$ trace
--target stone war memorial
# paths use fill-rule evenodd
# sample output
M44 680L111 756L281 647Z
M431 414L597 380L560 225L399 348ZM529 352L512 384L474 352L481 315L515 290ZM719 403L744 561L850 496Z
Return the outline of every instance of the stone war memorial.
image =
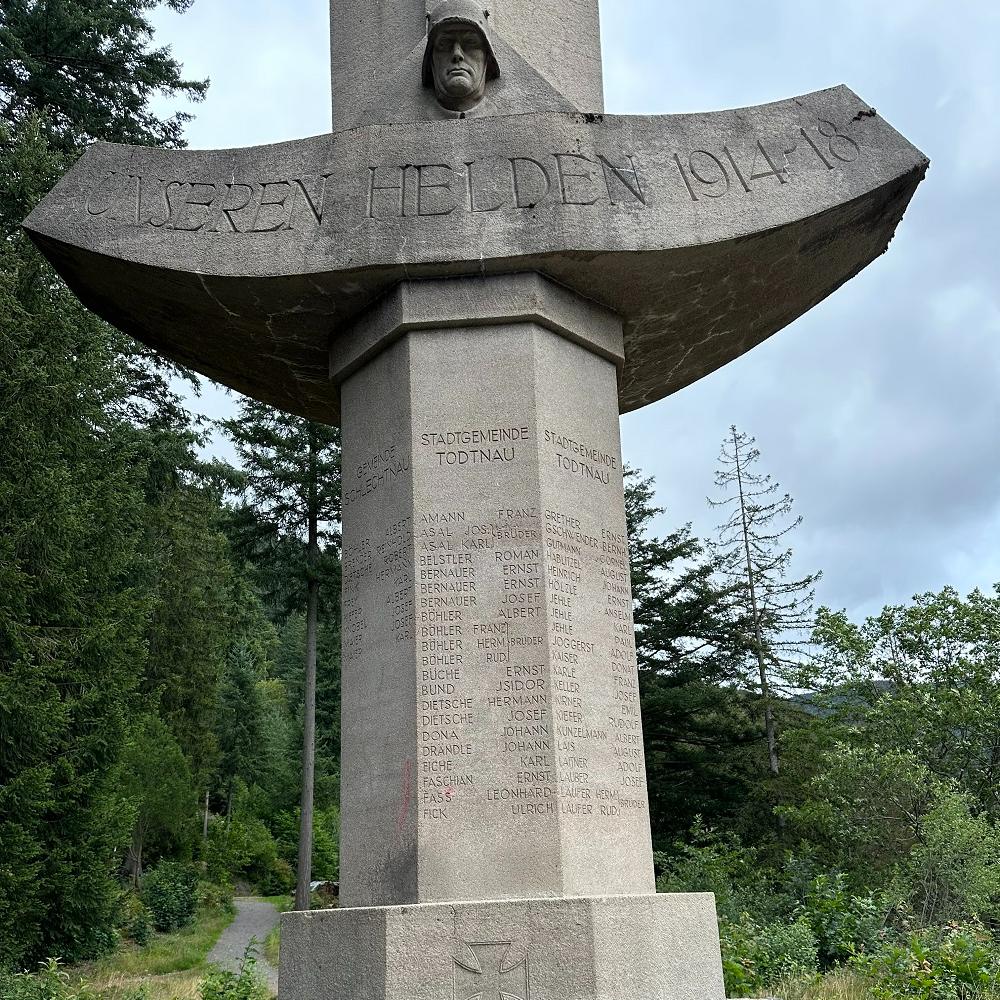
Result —
M851 90L841 86L755 108L643 118L604 114L598 0L402 0L388 5L332 0L333 133L259 148L198 151L94 145L25 222L26 230L85 304L126 332L209 377L293 413L343 428L342 909L284 915L280 1000L724 1000L724 985L713 896L655 894L632 615L618 415L668 396L746 352L814 306L885 251L929 161Z

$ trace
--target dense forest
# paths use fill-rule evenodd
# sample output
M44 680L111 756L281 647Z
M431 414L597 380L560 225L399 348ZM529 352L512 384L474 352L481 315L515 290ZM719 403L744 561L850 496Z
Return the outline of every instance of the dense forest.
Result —
M169 52L155 46L146 15L157 2L10 0L0 11L0 507L0 992L15 990L9 974L55 957L67 962L89 959L185 919L170 908L184 884L205 904L235 885L308 903L308 881L338 878L340 694L339 440L336 431L247 401L224 427L240 459L236 467L202 457L212 429L194 413L199 382L86 312L25 238L18 225L89 141L182 146L185 113L159 119L149 108L154 93L201 99L208 83L186 79ZM655 483L633 470L626 491L648 785L659 889L716 892L730 995L803 989L822 972L847 996L951 998L1000 997L1000 590L963 596L947 586L860 622L813 603L817 573L795 574L792 555L797 517L750 438L734 428L722 447L714 495L721 529L701 540L687 526L659 536Z

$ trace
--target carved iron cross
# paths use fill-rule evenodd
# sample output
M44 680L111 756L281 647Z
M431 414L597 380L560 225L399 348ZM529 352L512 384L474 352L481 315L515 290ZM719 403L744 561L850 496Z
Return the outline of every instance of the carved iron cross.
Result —
M454 1000L529 1000L530 985L528 961L527 957L515 964L510 962L511 942L493 943L465 944L469 957L454 960L455 978Z

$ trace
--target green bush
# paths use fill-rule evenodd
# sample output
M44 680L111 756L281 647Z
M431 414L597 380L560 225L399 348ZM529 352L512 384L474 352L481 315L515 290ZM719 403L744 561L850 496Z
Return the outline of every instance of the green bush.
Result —
M313 832L312 868L314 878L320 880L339 880L339 809L335 806L331 806L326 809L316 811Z
M211 882L202 880L198 882L197 891L197 901L199 907L215 912L231 914L235 912L233 897L233 889L231 885Z
M889 943L876 955L856 957L851 964L872 979L872 1000L986 1000L1000 995L1000 951L995 940L980 927L954 927L918 932L902 943Z
M256 975L256 941L252 939L246 950L238 973L219 969L214 970L202 980L199 987L201 1000L267 1000L269 992L263 982Z
M661 892L711 892L715 894L717 910L721 918L737 923L747 911L761 917L763 905L778 906L779 902L761 874L763 870L756 852L751 848L744 847L733 834L720 834L706 827L699 818L691 828L689 843L676 842L672 854L656 853L655 858L658 870L657 889Z
M197 875L192 866L176 862L162 861L142 879L142 897L151 914L154 926L158 931L169 932L185 926L193 920L197 906Z
M152 920L149 910L134 893L129 892L123 895L119 923L119 929L126 937L142 947L148 943L152 935Z
M930 809L919 820L917 842L906 858L898 865L892 887L908 905L920 928L983 921L995 914L1000 903L1000 835L985 815L975 815L973 802L964 794L947 785L936 788Z
M855 954L875 951L880 947L882 940L882 908L869 896L853 896L849 889L846 876L842 873L816 875L808 884L804 900L797 912L810 926L817 940L821 967L828 968L845 962Z
M210 826L209 838L205 848L207 874L213 881L228 882L237 879L244 879L255 885L263 894L280 894L288 889L288 868L280 864L276 842L267 827L260 819L248 817L235 817L228 826L222 821L214 821Z
M817 941L808 923L803 918L792 923L782 922L757 923L746 914L739 922L721 921L720 931L727 995L737 996L774 987L786 982L817 975L819 966Z
M149 911L146 907L141 907L124 928L126 934L136 945L143 946L149 943L153 930L151 918Z
M260 894L269 896L282 895L292 890L295 886L296 878L294 870L284 859L276 857L269 860L266 867L255 872L255 882Z

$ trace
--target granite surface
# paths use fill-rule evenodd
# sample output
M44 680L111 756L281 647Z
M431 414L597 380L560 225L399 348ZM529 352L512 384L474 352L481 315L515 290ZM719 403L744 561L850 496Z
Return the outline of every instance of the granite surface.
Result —
M624 323L625 364L619 387L619 410L629 411L672 393L745 352L805 312L885 250L928 161L849 89L840 87L769 105L702 115L626 117L554 112L363 127L276 146L204 152L94 145L25 223L30 234L85 303L129 333L212 378L290 411L339 422L340 389L329 381L329 351L359 315L404 279L539 271L619 315Z
M481 113L506 115L547 110L603 112L603 89L598 0L495 0L485 5L502 73L502 84L488 87L488 98ZM390 5L331 3L332 102L334 131L387 122L443 118L430 95L417 85L425 46L427 15L437 7L439 0L398 0Z
M713 896L706 894L657 895L452 903L284 914L282 918L282 955L279 996L284 1000L493 1000L716 1000L725 998Z
M578 299L571 315L563 290L535 277L514 275L489 281L490 294L477 301L458 281L451 307L468 300L469 326L415 328L389 343L343 384L344 547L341 902L351 907L453 900L652 893L654 886L625 530L615 362L579 344L589 336L613 355L614 326L605 312ZM539 313L562 314L563 333L530 321L500 321L531 296ZM447 296L449 281L419 286L410 314L434 315L433 301ZM384 314L377 310L370 323L379 328Z

